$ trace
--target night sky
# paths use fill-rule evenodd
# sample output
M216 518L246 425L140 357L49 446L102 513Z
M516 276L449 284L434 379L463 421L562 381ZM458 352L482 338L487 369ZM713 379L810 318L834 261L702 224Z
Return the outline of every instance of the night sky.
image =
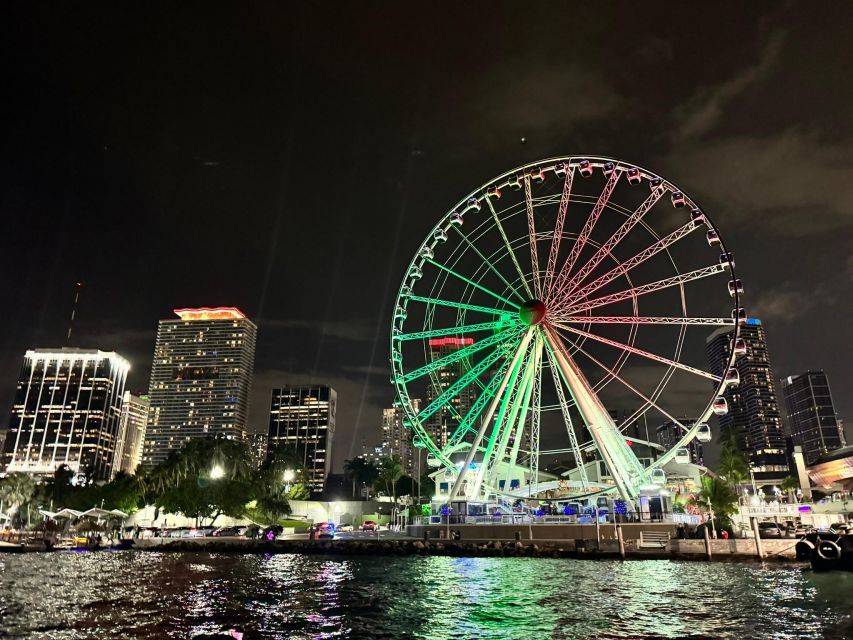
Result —
M265 431L270 387L287 382L312 381L331 384L340 394L335 464L377 440L381 409L393 399L386 365L390 309L404 268L436 220L458 199L494 175L524 163L555 155L604 154L644 165L675 181L700 201L723 232L747 289L746 308L765 322L776 379L817 367L827 370L841 417L853 416L850 325L853 308L853 84L853 12L845 3L670 3L656 10L643 3L467 3L462 11L451 3L330 3L324 9L272 3L50 3L19 3L0 8L3 125L0 161L0 248L5 276L0 282L0 409L5 427L23 352L63 345L76 280L85 282L72 346L116 350L131 361L130 389L146 390L157 322L177 306L239 306L259 325L250 430Z

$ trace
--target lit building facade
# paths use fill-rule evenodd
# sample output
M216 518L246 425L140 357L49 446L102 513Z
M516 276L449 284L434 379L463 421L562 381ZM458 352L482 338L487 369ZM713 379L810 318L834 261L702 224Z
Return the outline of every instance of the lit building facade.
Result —
M407 476L414 477L416 473L417 451L413 445L413 430L404 425L405 413L400 406L383 409L382 426L382 449L388 452L387 455L399 455L403 471ZM416 413L420 411L420 399L413 399L410 404Z
M305 469L309 487L312 492L318 493L324 490L327 477L333 468L331 455L335 430L337 395L334 389L323 385L289 385L272 390L268 439L268 455L278 447L288 447L294 451Z
M790 474L786 450L785 437L769 357L764 327L757 318L749 318L741 328L740 336L745 340L747 352L735 361L740 380L738 385L727 389L724 394L728 404L728 414L719 417L722 435L733 434L743 452L747 454L755 480L761 483L779 483ZM723 377L727 366L733 334L733 327L723 327L710 335L705 342L712 373Z
M267 457L268 443L268 435L261 433L253 433L248 435L248 442L252 459L256 468L261 466Z
M137 396L125 390L122 405L118 441L116 448L116 461L114 467L114 473L121 471L132 475L141 462L142 452L150 405L148 395Z
M10 424L3 450L2 467L6 473L21 472L41 476L52 475L58 467L66 465L78 476L86 476L94 480L107 480L113 475L119 435L122 400L129 363L117 353L71 348L56 350L27 350L17 385Z
M675 421L669 421L659 425L656 429L656 435L658 443L666 450L670 450L680 441L684 434L683 430ZM690 462L697 465L704 466L704 453L702 445L695 437L686 447L690 454ZM678 417L678 422L688 428L694 424L697 420L684 417Z
M824 371L811 371L795 376L790 376L781 380L782 391L785 402L793 443L801 446L806 464L811 465L820 457L829 452L846 446L843 430L836 414L827 376Z
M175 309L176 319L160 320L156 341L149 391L150 409L144 444L142 464L148 468L165 460L171 451L181 449L190 439L216 436L231 439L244 439L248 417L249 401L254 363L257 328L242 312L234 307Z
M455 429L477 400L476 385L470 384L451 399L449 404L440 409L426 420L423 426L434 442L441 447L445 446ZM430 381L427 386L425 403L427 406L447 389L467 373L466 359L460 359L430 372ZM472 344L473 338L442 337L430 339L428 343L429 349L429 361L434 362Z

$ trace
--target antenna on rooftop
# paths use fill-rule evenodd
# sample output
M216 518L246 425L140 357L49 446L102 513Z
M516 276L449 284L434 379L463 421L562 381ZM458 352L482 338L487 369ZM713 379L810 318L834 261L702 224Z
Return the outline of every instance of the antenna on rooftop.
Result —
M66 339L66 346L69 346L78 306L81 290L83 287L83 282L79 281L75 283L75 292L71 315L70 317Z

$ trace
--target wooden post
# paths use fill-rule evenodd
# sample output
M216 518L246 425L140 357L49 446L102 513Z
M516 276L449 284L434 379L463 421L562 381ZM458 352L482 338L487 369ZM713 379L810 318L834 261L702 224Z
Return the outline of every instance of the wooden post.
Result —
M594 512L595 521L596 537L596 551L600 551L600 526L598 510L596 505Z
M616 525L616 529L617 537L619 545L620 556L623 561L626 556L625 551L625 547L622 528L621 525Z
M758 523L758 518L751 517L753 529L757 556L760 560L764 557L762 544L761 543L760 533Z
M707 524L703 529L706 553L707 558L710 562L712 558L711 542L709 531Z

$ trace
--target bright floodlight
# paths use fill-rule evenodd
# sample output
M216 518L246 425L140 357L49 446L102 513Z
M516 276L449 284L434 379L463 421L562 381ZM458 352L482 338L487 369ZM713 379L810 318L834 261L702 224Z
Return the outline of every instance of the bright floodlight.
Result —
M293 481L293 480L295 476L295 472L294 471L290 469L286 469L284 472L283 477L284 481L288 483Z
M220 465L216 465L211 469L210 476L213 479L218 479L222 478L225 474L224 470Z

